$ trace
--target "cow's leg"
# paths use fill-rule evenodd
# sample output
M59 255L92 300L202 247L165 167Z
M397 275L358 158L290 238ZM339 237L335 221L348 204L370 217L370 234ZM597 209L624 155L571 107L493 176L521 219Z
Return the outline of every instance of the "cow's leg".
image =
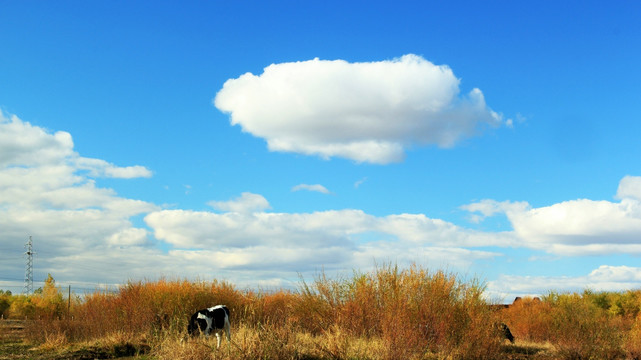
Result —
M206 317L205 319L206 323L206 326L205 333L208 338L210 334L213 329L212 326L213 319L209 317Z
M228 319L228 317L225 317L224 329L229 343L231 344L230 331L230 323Z
M221 341L221 337L219 332L217 330L216 334L217 342L217 349L220 348Z

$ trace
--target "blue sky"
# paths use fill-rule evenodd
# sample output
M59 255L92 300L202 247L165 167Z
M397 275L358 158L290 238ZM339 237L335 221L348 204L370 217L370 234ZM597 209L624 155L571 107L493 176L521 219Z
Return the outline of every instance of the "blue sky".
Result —
M329 275L366 271L384 262L447 270L486 281L489 297L501 299L556 290L621 290L641 287L641 70L641 4L634 2L374 2L159 2L94 1L23 2L3 2L0 23L0 288L21 291L25 271L24 244L32 235L37 254L33 264L36 286L50 272L58 282L80 290L157 277L228 280L242 287L295 287L300 275L309 280L322 269Z

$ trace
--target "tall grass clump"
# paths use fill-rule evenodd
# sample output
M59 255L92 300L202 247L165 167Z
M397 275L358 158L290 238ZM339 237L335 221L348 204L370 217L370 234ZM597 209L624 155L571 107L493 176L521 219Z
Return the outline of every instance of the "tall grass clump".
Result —
M482 298L483 286L476 282L466 283L458 279L456 275L440 271L433 272L414 266L404 270L392 265L384 265L369 273L355 273L351 279L329 279L323 274L317 277L312 286L304 285L302 292L306 308L311 310L313 317L307 319L311 321L300 324L302 328L315 333L324 331L334 325L352 337L381 338L386 346L385 358L393 359L428 356L432 354L446 354L454 358L491 358L497 354L500 342L497 332L496 320Z

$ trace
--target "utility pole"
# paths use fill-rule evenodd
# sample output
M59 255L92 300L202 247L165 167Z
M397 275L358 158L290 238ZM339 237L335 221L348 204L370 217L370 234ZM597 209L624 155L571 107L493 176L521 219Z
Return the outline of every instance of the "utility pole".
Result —
M34 255L33 249L32 238L33 237L29 236L29 240L25 245L26 252L24 253L26 258L26 266L24 283L23 292L27 295L33 294L33 253Z

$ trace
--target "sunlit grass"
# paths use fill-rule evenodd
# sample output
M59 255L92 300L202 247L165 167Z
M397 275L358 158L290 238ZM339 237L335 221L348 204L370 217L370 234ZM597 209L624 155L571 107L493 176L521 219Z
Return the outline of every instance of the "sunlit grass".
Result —
M506 309L491 308L485 301L483 284L477 281L463 281L454 273L432 271L416 266L403 269L393 265L383 265L368 273L355 272L346 278L331 278L322 273L310 282L302 281L298 290L269 292L237 289L228 282L193 282L182 280L167 280L130 282L115 293L95 292L73 302L69 312L54 302L64 300L49 288L47 293L50 298L36 301L21 299L21 307L30 311L37 320L26 327L26 336L44 352L86 351L98 354L146 354L159 359L501 359L637 359L641 357L640 292L561 294L551 292L541 299L525 298ZM189 338L185 332L189 317L195 310L224 303L231 311L232 343L223 340L220 350L216 348L216 337ZM512 345L501 337L500 323L507 323L517 339ZM46 304L44 311L29 304Z

